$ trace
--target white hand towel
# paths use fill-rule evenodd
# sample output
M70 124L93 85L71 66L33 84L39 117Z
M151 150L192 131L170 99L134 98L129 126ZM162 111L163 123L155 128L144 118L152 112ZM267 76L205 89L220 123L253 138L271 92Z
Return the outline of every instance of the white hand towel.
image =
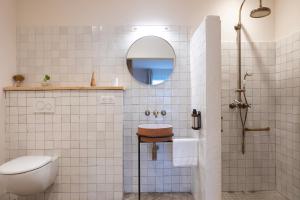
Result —
M198 162L198 139L196 138L184 138L182 139L173 139L173 165L176 167L182 167L197 166Z

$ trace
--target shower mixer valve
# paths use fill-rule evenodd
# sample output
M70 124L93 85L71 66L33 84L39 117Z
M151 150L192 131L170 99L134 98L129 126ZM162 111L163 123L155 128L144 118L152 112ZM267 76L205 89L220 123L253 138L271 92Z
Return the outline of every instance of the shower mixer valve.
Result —
M251 104L249 104L242 102L238 100L234 100L234 102L230 104L229 103L229 108L232 109L238 108L243 109L250 108L251 106Z
M246 96L246 87L245 89L246 83L246 78L249 76L253 76L253 74L246 72L244 76L243 83L243 88L237 89L236 88L236 92L238 92L240 96L243 94L246 102L241 101L243 100L238 100L236 99L232 102L234 103L229 104L229 107L232 109L238 108L243 109L250 108L251 106L251 104L248 104Z

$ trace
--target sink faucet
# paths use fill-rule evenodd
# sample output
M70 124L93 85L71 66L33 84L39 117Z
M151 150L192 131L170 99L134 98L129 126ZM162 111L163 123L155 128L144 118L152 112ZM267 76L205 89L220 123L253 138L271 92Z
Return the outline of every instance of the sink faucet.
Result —
M156 118L157 118L160 112L156 110L155 111L154 109L153 114L155 117Z
M152 112L155 117L156 119L160 113L164 118L167 114L167 111L165 110L157 111L159 110L155 110ZM144 115L145 113L145 116L149 117L151 115L151 111L149 110L145 110Z

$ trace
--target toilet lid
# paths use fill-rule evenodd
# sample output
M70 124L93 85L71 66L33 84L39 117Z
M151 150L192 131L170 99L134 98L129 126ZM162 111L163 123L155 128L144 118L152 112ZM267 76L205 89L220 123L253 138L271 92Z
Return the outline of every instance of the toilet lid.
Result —
M47 156L24 156L9 161L0 166L0 174L4 175L8 175L17 174L28 172L39 168L44 166L49 163L52 159L51 157Z

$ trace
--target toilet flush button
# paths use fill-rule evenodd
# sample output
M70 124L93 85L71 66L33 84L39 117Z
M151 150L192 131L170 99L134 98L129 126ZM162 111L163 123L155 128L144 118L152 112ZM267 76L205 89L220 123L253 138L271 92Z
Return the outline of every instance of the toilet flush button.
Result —
M55 111L55 102L54 98L36 98L33 100L34 112L37 113L54 113Z

